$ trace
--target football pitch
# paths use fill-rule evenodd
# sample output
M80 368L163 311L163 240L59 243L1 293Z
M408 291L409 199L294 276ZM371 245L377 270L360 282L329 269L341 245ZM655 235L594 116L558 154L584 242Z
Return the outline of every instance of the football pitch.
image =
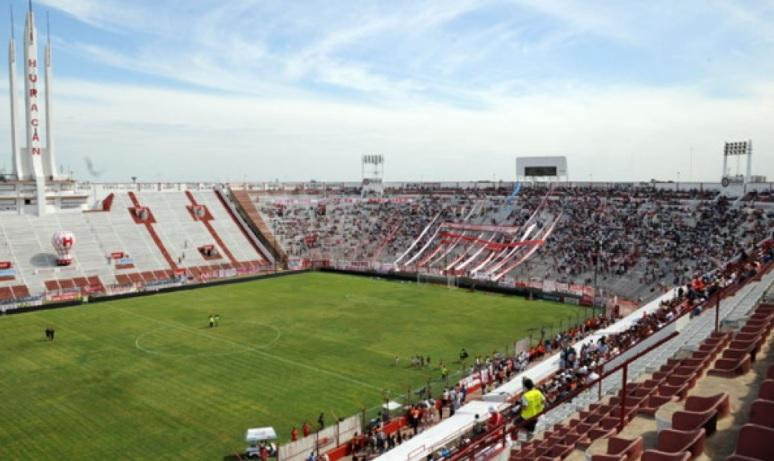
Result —
M441 376L437 364L443 359L453 371L459 370L457 355L464 346L472 356L499 350L528 335L528 329L553 326L576 318L579 307L425 284L405 283L326 273L308 273L298 275L0 317L0 459L188 459L221 460L244 448L244 431L249 427L274 426L283 442L289 438L290 427L306 420L315 427L319 413L324 412L326 424L380 404L386 394L397 397ZM419 354L431 357L432 366L419 369L410 366L410 357ZM208 327L208 315L220 314L219 326ZM44 329L54 327L55 341L45 341Z

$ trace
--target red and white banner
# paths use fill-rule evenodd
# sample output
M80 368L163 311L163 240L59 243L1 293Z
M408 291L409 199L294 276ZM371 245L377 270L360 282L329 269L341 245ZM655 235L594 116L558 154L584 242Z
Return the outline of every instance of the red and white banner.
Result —
M490 240L480 239L476 237L453 233L444 231L439 234L442 239L442 244L451 242L457 240L461 240L481 244L490 250L499 251L508 248L512 248L522 246L541 245L545 240L527 240L516 242L501 243Z

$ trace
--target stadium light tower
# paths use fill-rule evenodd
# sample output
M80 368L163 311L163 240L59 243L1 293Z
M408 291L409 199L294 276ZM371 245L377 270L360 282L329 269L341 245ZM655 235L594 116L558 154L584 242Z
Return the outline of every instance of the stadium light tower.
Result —
M380 154L366 154L361 156L361 171L362 183L361 196L365 197L368 194L373 193L379 196L383 196L384 155Z
M751 172L752 140L737 142L726 142L724 146L723 169L721 180L723 185L726 186L730 183L734 182L746 184L751 183ZM736 172L733 176L729 174L728 165L728 158L732 156L737 157L737 161L741 156L746 156L746 172L744 176L740 173L739 162L737 162Z

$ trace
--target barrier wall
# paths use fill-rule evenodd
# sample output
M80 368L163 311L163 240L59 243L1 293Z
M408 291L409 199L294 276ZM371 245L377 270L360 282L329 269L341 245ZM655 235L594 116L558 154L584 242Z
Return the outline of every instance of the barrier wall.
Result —
M347 441L353 438L356 433L362 433L362 423L360 414L356 414L337 423L296 441L281 445L278 449L278 461L303 461L308 458L311 452L318 452L322 453L332 450L339 445L343 441Z

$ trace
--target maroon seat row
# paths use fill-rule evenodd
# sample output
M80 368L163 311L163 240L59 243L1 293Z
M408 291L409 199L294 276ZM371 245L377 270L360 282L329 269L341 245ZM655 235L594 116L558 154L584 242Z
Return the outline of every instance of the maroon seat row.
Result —
M647 461L663 461L692 459L698 457L703 451L705 438L715 432L717 420L722 417L727 416L730 412L730 396L726 393L721 393L711 396L688 396L683 409L672 414L672 428L659 431L656 449L645 450L641 459Z
M731 341L730 333L718 332L712 334L702 342L697 351L693 352L690 357L679 359L671 359L652 375L651 379L642 382L632 384L633 392L647 393L647 397L637 406L637 413L652 417L661 406L672 400L683 400L701 375L709 366L722 349Z
M759 461L774 460L774 366L770 366L767 372L766 378L761 385L757 398L753 403L750 409L748 423L743 426L738 436L735 451L727 460L732 461Z
M592 461L617 461L641 459L647 461L689 460L703 453L705 438L715 432L717 420L730 413L729 394L723 393L707 397L687 396L690 390L705 371L715 362L715 367L708 372L717 375L718 361L733 360L737 363L748 361L747 369L771 328L774 306L770 309L758 309L750 318L743 328L733 336L727 332L713 332L688 358L670 359L645 382L627 384L624 412L624 424L639 414L654 416L659 407L670 401L685 401L684 409L673 413L672 428L660 431L656 448L643 451L643 438L628 439L617 437L623 394L623 389L607 403L596 403L579 412L579 417L557 425L544 433L543 439L527 442L511 454L512 461L547 461L564 459L576 448L585 450L597 439L608 438L607 453L592 456ZM756 402L753 412L758 421L768 418L774 419L774 402ZM774 395L774 378L770 384L765 383L761 390L762 395Z
M734 335L733 339L729 344L708 374L723 377L733 377L745 374L750 371L757 354L768 336L774 323L774 308L770 308L769 305L760 305L748 319L743 327Z

